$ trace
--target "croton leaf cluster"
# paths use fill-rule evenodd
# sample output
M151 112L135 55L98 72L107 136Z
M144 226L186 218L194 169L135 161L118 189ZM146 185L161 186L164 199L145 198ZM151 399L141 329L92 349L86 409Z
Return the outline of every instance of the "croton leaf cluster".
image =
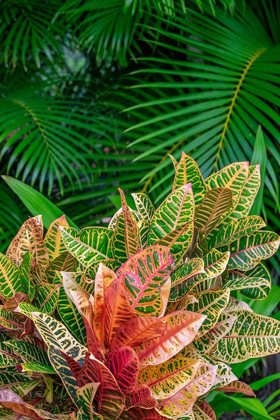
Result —
M135 210L128 206L124 192L120 190L122 206L111 220L108 227L89 227L79 231L69 226L64 216L54 221L44 236L41 216L31 218L25 222L10 245L6 255L0 254L0 292L2 304L0 310L0 418L65 419L85 420L104 419L136 420L147 419L215 420L215 414L206 401L209 391L236 392L254 396L250 386L239 381L231 369L231 364L280 352L280 321L253 313L248 300L264 299L268 295L271 283L270 274L263 261L275 253L280 241L277 234L265 230L265 223L260 217L249 214L260 185L260 171L258 165L250 167L247 162L233 163L204 180L195 161L184 153L179 162L173 159L175 174L172 191L157 209L145 193L134 193Z

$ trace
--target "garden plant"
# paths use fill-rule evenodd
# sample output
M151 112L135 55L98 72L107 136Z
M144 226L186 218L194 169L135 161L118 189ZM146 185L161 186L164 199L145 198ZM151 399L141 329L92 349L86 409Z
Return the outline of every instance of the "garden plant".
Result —
M54 220L44 236L42 216L31 217L23 225L5 253L0 255L0 292L2 305L0 309L0 419L98 419L143 420L147 419L215 420L215 413L207 401L212 391L240 393L253 397L254 391L233 374L232 365L254 358L266 356L280 352L280 321L253 312L248 302L267 298L271 285L270 274L264 262L277 251L280 239L276 233L266 230L264 221L250 212L261 183L259 165L250 166L248 162L234 162L204 180L195 161L183 152L179 163L172 157L175 173L172 191L156 209L145 193L132 194L137 211L128 206L124 192L120 188L121 206L108 225L84 228L80 231L70 226L64 216Z

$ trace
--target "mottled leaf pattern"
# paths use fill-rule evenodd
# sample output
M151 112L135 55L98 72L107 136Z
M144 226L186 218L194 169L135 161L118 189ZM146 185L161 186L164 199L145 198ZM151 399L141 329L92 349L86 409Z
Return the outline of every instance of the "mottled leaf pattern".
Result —
M169 276L173 267L173 260L172 256L167 248L162 246L152 246L138 253L121 266L117 272L121 283L126 287L131 305L135 312L140 315L151 315L156 316L161 314L162 310L162 301L160 293L161 288Z
M151 390L153 396L157 399L164 399L172 396L184 388L194 377L197 371L200 362L198 361L181 357L175 357L170 360L155 366L149 366L141 371L138 380L142 384L148 385Z
M230 332L219 341L211 353L213 358L229 363L236 363L253 358L266 356L270 354L274 354L280 351L280 322L274 319L266 317L245 310L243 311L234 311L230 314L237 317Z
M266 298L270 290L271 285L271 281L269 272L263 264L259 264L251 270L244 272L236 270L228 270L228 280L223 284L223 288L228 288L231 290L240 290L241 294L242 294L248 298L257 300Z
M204 180L198 166L194 160L183 152L180 160L178 164L175 169L175 176L173 186L173 191L191 182L194 196L195 204L198 205L202 200L206 192L206 188Z
M52 223L49 227L44 239L45 245L48 251L50 261L52 261L58 257L61 254L66 251L66 249L64 245L62 240L60 231L59 226L68 227L69 227L69 225L67 221L65 216L64 215L59 218L52 222Z
M148 244L151 245L153 244L176 229L181 227L194 219L194 199L191 184L187 184L177 189L169 195L155 212L151 222L151 226L148 238ZM181 235L180 242L184 243L186 252L188 248L187 244L191 244L193 231L192 224L189 225L190 226L185 233Z
M171 289L169 299L170 303L171 302L177 301L183 298L189 289L189 279L193 277L195 273L196 274L203 273L204 271L204 261L199 258L193 258L184 264L180 266L173 271L171 275Z
M251 234L247 236L244 236L228 245L219 249L222 251L230 251L230 258L228 264L228 269L239 269L243 271L249 270L255 267L261 260L266 259L272 256L277 250L279 246L280 242L280 238L276 233L267 231L260 231Z
M134 199L137 210L141 218L147 222L150 222L152 218L155 211L155 209L151 201L147 195L143 193L134 193L132 195Z
M214 188L206 193L205 197L201 203L197 208L195 214L195 225L200 231L203 236L207 236L209 232L210 232L219 224L221 217L226 211L232 207L232 191L228 188Z
M22 287L21 280L20 271L14 262L12 262L9 258L4 255L0 253L0 294L5 298L11 297L17 292L22 291Z
M219 317L222 312L226 307L228 303L230 294L230 289L222 290L205 291L196 296L198 302L193 304L188 305L187 310L188 310L205 315L206 317L199 331L200 334L203 335L214 327L217 322Z
M87 228L82 231L78 238L78 232L73 230L72 228L65 228L61 227L60 229L63 241L66 248L83 266L88 267L95 262L103 259L112 258L111 242L113 234L113 232L109 229L99 227L93 228ZM72 236L75 232L76 237Z
M60 289L60 285L56 284L42 284L40 285L36 285L35 288L35 292L36 290L35 296L33 300L33 304L41 310L41 311L51 315L55 310L56 309L59 297Z
M244 236L254 232L260 229L265 226L265 224L261 217L257 216L246 216L248 217L238 219L238 220L235 219L227 223L222 225L222 226L215 236L210 240L209 245L210 248L218 248L227 245Z
M145 342L162 335L166 329L166 321L152 317L134 317L121 325L117 331L111 343L111 350L114 350L120 347L127 346L134 347Z
M46 271L46 274L48 282L52 283L53 282L57 272L65 271L66 272L73 272L76 270L77 262L76 258L75 258L67 251L65 251L52 261L48 267Z
M248 176L249 170L249 162L239 162L237 163L233 163L220 170L220 171L208 177L205 181L206 186L208 190L219 187L226 188L230 188L232 192L233 196L233 200L234 204L236 204L242 190L244 183Z
M162 318L167 323L167 327L162 336L155 338L140 345L136 349L136 351L142 367L161 363L169 359L175 355L193 340L201 325L205 318L203 315L184 311L179 311L174 313L169 314Z
M114 376L121 390L125 393L129 393L133 391L135 387L139 370L139 362L138 358L136 354L131 347L121 347L109 353L107 360L106 365L111 372Z
M233 381L225 386L218 388L215 390L220 391L232 393L241 393L248 396L256 397L256 396L251 387L245 383L241 381Z
M31 278L30 271L32 263L33 256L33 252L28 252L24 254L22 262L19 267L21 279L21 283L23 288L24 293L28 295L30 300L33 300L35 293L35 288L33 282Z

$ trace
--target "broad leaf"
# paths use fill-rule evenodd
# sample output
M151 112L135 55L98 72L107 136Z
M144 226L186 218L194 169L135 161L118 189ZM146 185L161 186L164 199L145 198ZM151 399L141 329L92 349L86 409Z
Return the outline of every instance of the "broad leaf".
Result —
M69 225L64 215L52 222L45 236L44 240L49 256L51 262L61 254L66 251L66 249L64 245L61 236L61 234L58 226L69 227Z
M193 222L194 214L194 199L191 184L187 184L177 189L169 195L155 212L151 222L151 226L148 238L148 244L152 245L160 239L189 222ZM185 233L181 235L179 243L182 242L186 252L191 244L193 232L193 225L190 223Z
M271 318L265 317L245 310L243 311L233 311L231 314L237 318L234 323L232 328L228 334L221 339L211 353L211 357L229 363L239 363L251 358L262 357L279 352L280 348L280 322Z
M32 267L33 252L28 252L24 254L22 263L21 264L19 268L20 272L22 286L24 291L29 297L30 300L32 301L34 297L35 293L35 288L32 280L30 275L31 265Z
M267 231L260 231L251 234L247 236L244 236L228 245L219 249L224 252L228 250L230 253L230 258L228 264L228 269L239 269L243 271L249 270L255 267L261 260L266 259L272 256L277 250L279 246L280 241L279 237L276 233Z
M17 292L22 291L22 287L20 271L14 262L4 255L0 253L0 294L5 298L11 297Z
M9 340L5 342L6 346L12 349L13 353L14 353L23 359L24 361L29 362L35 362L42 363L46 365L50 365L50 364L47 353L42 349L30 343L13 339L14 340Z
M247 235L256 231L260 229L265 226L264 220L258 216L248 216L244 218L236 219L224 224L211 240L210 239L209 246L211 248L218 248L230 244L243 236Z
M57 272L65 271L66 272L74 272L76 269L77 264L77 260L67 251L65 251L52 261L51 262L46 271L46 274L48 282L52 283L53 282Z
M97 412L103 416L104 420L109 420L119 417L124 407L124 397L114 377L106 366L105 366L91 355L87 354L85 362L78 376L78 383L82 386L89 382L100 383L94 398L95 404L97 404Z
M249 162L239 162L237 163L233 163L225 167L216 173L208 177L205 181L206 186L208 190L219 187L224 188L231 188L233 195L233 203L236 204L240 195L243 186L248 176L249 168Z
M255 393L254 392L250 386L243 382L239 381L234 381L222 387L215 389L218 391L234 393L241 393L248 396L256 397Z
M149 386L153 396L157 399L164 399L172 396L184 388L194 377L197 371L200 362L195 360L181 357L175 357L170 360L155 366L149 366L142 370L138 378L138 382Z
M141 218L142 219L147 222L150 222L152 218L155 211L155 209L151 201L147 195L143 193L135 193L131 195L134 199L137 210Z
M199 258L194 258L184 263L186 264L181 265L172 272L171 277L171 289L169 299L170 303L171 302L179 300L187 293L189 289L188 280L194 276L194 274L204 273L204 261Z
M133 392L126 396L126 408L128 409L134 407L139 407L144 408L150 410L156 407L158 404L157 400L152 396L150 389L147 385L137 385Z
M263 264L259 264L251 270L243 272L236 270L228 270L228 280L223 284L223 288L228 288L231 290L239 290L241 294L245 296L250 299L260 300L261 299L265 299L268 295L271 285L271 281L269 272Z
M173 268L173 260L172 256L167 248L162 246L151 246L132 257L120 267L117 273L121 283L126 287L131 305L135 312L139 315L148 315L157 316L162 313L163 305L160 292L161 288L167 280Z
M167 399L162 400L159 407L160 412L165 415L170 416L173 418L183 416L189 412L193 406L198 397L204 394L210 390L214 382L217 368L213 366L206 364L201 363L198 368L195 376L189 383L186 387L171 397Z
M206 192L206 188L204 180L198 166L194 160L189 156L182 152L182 156L178 164L175 169L175 176L173 186L173 191L191 182L194 196L195 204L198 205L203 199Z
M202 420L216 420L216 416L214 411L209 404L205 401L202 402L194 405L193 410L193 411L195 415L195 419Z
M93 413L93 400L100 383L98 383L92 382L87 384L82 387L77 391L77 395L80 405L81 405L86 417L90 420L94 420L102 417L100 416L95 413Z
M23 329L24 327L23 322L24 321L20 318L13 312L3 310L3 308L0 304L0 325L5 329L10 330L14 330Z
M36 285L35 288L36 293L33 302L33 304L41 310L41 311L46 313L50 315L55 311L58 302L60 290L60 285L58 284L42 284L40 285Z
M203 200L200 205L196 208L195 217L195 227L199 229L199 230L204 237L208 235L219 223L223 214L232 207L232 191L228 188L215 188L207 192Z
M23 372L31 372L44 374L48 375L50 374L54 374L58 373L56 371L52 366L43 364L44 363L33 362L29 362L27 363L22 363L21 365Z
M80 234L72 228L65 228L61 227L60 229L63 241L66 248L83 266L88 267L95 262L103 259L112 258L111 243L113 232L109 229L99 227L89 228L83 229Z
M205 318L204 315L183 311L179 311L174 313L169 314L162 318L167 324L167 327L164 333L159 337L155 338L140 345L136 349L136 351L140 361L141 367L162 363L170 359L175 355L193 340Z
M205 315L206 317L199 331L200 335L204 335L205 333L213 328L217 322L219 317L228 304L230 293L230 289L224 290L213 290L205 291L196 296L198 302L188 305L187 310L188 310Z
M121 347L109 353L107 358L106 365L111 372L114 376L121 390L125 393L129 393L134 390L139 372L139 362L138 358L136 354L131 347Z
M192 344L199 352L202 355L209 353L212 348L216 345L218 341L230 331L236 318L234 316L229 315L222 318L224 319L218 321L213 328L206 333L202 336L196 339Z
M161 319L145 316L147 317L137 317L127 321L120 326L112 340L110 349L114 350L120 347L126 346L135 347L142 343L150 340L157 337L161 336L164 332L166 328L166 322Z

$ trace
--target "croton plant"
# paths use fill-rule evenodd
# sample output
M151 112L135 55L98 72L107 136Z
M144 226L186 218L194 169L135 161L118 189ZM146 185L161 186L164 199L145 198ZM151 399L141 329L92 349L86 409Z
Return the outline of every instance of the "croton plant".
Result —
M253 313L248 303L239 299L264 299L270 291L270 274L262 261L274 254L279 245L279 238L275 233L264 230L265 224L260 217L249 214L260 185L259 166L250 166L247 162L233 163L204 180L194 160L184 153L178 163L173 159L175 175L172 191L156 210L145 193L134 193L135 209L128 207L124 193L120 190L122 206L112 219L108 227L89 227L79 231L69 226L64 216L52 223L44 237L41 216L33 217L24 223L5 255L0 255L0 292L2 304L0 311L0 419L119 419L123 420L190 419L214 420L216 415L205 400L210 391L238 392L253 396L252 388L237 380L229 365L280 351L280 321Z

